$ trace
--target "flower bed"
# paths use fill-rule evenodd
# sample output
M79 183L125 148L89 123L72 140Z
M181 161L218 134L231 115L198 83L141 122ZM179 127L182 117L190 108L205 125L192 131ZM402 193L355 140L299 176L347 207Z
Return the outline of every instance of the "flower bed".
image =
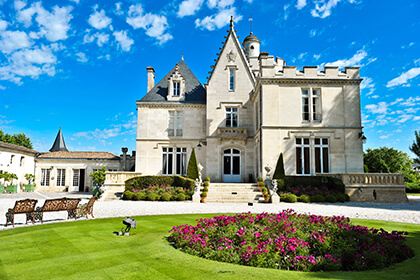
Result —
M282 201L289 202L294 202L298 201L303 202L332 202L330 203L339 202L343 202L351 200L349 196L337 190L331 189L326 186L313 187L300 185L301 186L286 186L280 191L278 193ZM296 196L296 200L291 198L294 196Z
M176 226L169 231L170 235L167 239L177 248L187 253L213 260L251 266L291 270L310 271L359 270L380 269L409 258L414 255L413 251L404 244L406 240L403 236L408 232L387 232L382 229L378 230L351 224L349 219L344 217L328 217L298 214L293 210L286 210L278 214L270 214L266 213L258 214L244 213L231 216L218 216L208 219L197 219L197 226L187 225Z
M145 187L141 187L140 189L136 189L126 190L123 195L123 200L143 200L158 201L156 200L167 201L176 200L181 201L186 200L190 200L193 193L193 191L185 188L171 186L164 184L161 185L152 185Z

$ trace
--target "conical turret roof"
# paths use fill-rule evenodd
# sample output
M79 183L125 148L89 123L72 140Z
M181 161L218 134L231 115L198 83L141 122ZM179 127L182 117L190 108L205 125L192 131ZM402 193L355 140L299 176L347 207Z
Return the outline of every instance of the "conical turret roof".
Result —
M61 126L60 128L54 143L52 147L49 151L51 152L60 151L68 151L65 144L61 129Z

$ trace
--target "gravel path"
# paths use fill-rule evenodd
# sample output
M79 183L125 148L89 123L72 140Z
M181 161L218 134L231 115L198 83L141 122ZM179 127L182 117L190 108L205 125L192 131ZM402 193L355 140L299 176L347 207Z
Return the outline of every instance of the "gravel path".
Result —
M225 213L250 212L255 213L268 212L275 213L287 209L293 209L300 213L306 213L329 216L333 215L344 216L352 218L368 219L420 224L420 196L409 196L409 203L360 203L356 202L338 203L323 203L309 204L305 203L255 204L251 206L245 203L210 203L174 202L127 201L113 200L115 201L97 201L94 206L94 212L95 218L100 218L134 216L149 215L174 214L205 213ZM16 200L28 198L33 198L38 199L37 206L42 206L45 200L49 198L74 197L82 198L81 203L86 203L92 194L86 193L35 192L34 193L0 194L0 230L12 228L11 226L5 227L4 225L6 221L5 216L7 209L13 207ZM67 221L67 213L63 211L59 212L44 213L44 223L61 222ZM20 214L15 216L15 227L25 226L25 214ZM31 222L28 226L32 226ZM36 225L41 223L37 222Z

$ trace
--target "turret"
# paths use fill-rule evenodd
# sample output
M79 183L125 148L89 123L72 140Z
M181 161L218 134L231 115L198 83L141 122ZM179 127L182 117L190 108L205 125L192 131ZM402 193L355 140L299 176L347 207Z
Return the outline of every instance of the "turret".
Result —
M243 45L244 51L248 59L253 58L258 58L258 57L260 53L260 42L258 38L251 32L251 34L246 37L243 42Z

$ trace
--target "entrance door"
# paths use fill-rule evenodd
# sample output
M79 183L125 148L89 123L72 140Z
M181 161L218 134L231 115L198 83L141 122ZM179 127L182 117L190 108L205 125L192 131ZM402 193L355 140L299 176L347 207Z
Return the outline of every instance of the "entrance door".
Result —
M85 190L85 169L80 169L80 173L79 188L79 192L84 192Z
M240 151L236 149L228 149L224 151L223 158L223 181L226 182L241 182L241 168Z

